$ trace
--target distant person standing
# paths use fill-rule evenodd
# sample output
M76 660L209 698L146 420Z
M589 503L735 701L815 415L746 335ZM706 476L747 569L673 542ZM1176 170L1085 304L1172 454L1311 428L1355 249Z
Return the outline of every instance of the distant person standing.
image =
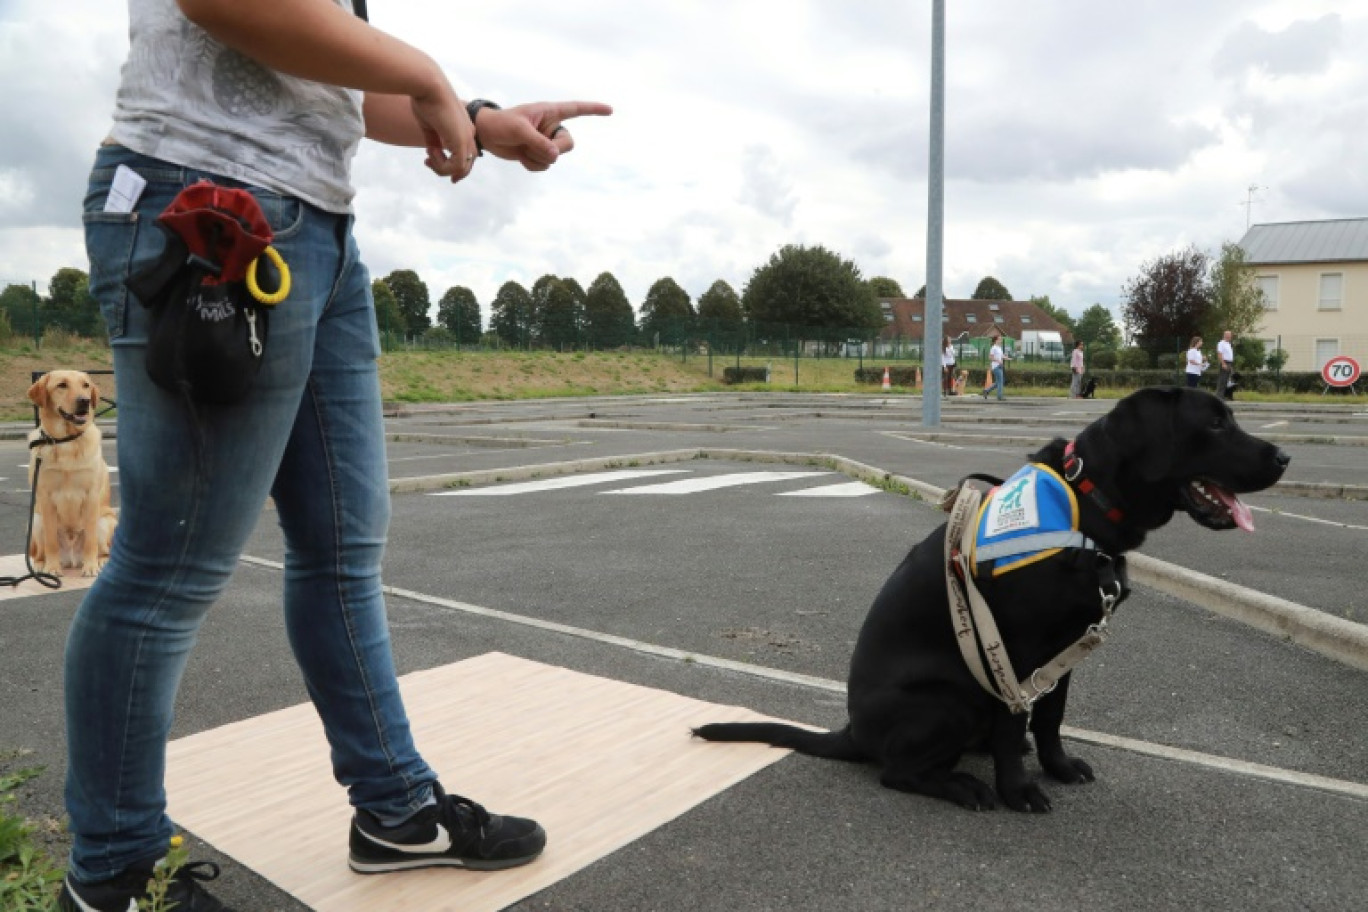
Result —
M1081 397L1082 381L1084 370L1084 345L1083 341L1077 341L1071 356L1071 380L1069 397L1075 399Z
M1186 357L1186 385L1190 388L1198 388L1201 373L1208 367L1208 361L1201 350L1202 336L1193 336L1190 341L1189 348Z
M953 394L954 379L956 360L953 342L947 339L942 357L943 392L948 396Z
M1228 330L1223 333L1222 338L1217 347L1218 363L1219 369L1216 390L1218 395L1224 398L1230 398L1228 388L1233 373L1234 355L1232 343L1232 332Z
M996 398L1000 401L1004 399L1004 364L1006 357L1002 342L1002 337L995 335L989 354L991 385L985 387L982 393L984 399L988 399L989 392L996 391Z

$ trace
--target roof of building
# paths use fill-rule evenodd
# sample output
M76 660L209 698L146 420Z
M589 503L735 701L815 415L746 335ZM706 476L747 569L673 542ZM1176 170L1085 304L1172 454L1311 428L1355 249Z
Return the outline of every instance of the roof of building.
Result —
M1256 265L1269 264L1368 261L1368 218L1347 219L1261 224L1252 226L1238 244L1244 251L1247 263Z
M1037 305L1029 301L1001 301L966 299L944 299L943 304L943 338L954 338L966 332L969 338L985 337L997 333L1020 341L1023 331L1053 331L1070 337L1069 330L1050 316ZM884 312L886 324L880 334L881 339L919 339L923 338L925 300L921 298L880 298L880 305Z

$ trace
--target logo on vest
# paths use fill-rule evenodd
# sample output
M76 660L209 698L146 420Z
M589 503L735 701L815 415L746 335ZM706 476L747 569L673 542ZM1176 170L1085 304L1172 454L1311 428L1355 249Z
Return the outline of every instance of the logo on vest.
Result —
M1039 527L1040 523L1036 492L1036 474L1024 473L1006 483L994 495L989 505L984 532L987 537Z

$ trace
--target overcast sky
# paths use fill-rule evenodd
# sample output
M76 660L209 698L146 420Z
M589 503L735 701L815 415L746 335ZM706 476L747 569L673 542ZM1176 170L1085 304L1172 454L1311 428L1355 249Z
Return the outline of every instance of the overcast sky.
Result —
M540 176L486 156L469 180L452 187L422 167L422 152L365 144L356 164L358 237L373 275L411 267L427 282L434 302L452 285L470 286L485 309L503 281L531 284L544 273L574 277L585 287L605 269L616 276L637 308L655 279L671 276L695 299L720 277L741 292L751 273L785 244L821 245L856 263L865 277L891 276L910 294L925 282L931 3L927 0L486 0L370 0L372 22L438 58L462 96L512 102L576 97L614 104L614 117L573 123L578 149ZM1192 243L1212 252L1244 235L1251 185L1254 223L1368 215L1368 0L1030 0L951 0L947 3L946 224L944 284L947 297L968 297L982 276L994 275L1018 298L1044 294L1076 315L1098 301L1115 310L1124 283L1149 259ZM0 0L0 283L37 281L41 292L58 267L86 268L78 213L91 156L108 125L128 31L124 4L115 0Z

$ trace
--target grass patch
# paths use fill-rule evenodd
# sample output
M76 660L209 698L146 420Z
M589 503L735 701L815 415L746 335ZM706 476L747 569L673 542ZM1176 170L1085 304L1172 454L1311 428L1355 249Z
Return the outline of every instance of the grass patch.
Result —
M55 909L64 868L35 840L35 831L42 825L24 817L17 809L15 791L25 783L41 774L42 767L26 767L0 774L0 908L8 912L45 912ZM0 757L0 761L14 760L23 756L23 752L11 751Z

